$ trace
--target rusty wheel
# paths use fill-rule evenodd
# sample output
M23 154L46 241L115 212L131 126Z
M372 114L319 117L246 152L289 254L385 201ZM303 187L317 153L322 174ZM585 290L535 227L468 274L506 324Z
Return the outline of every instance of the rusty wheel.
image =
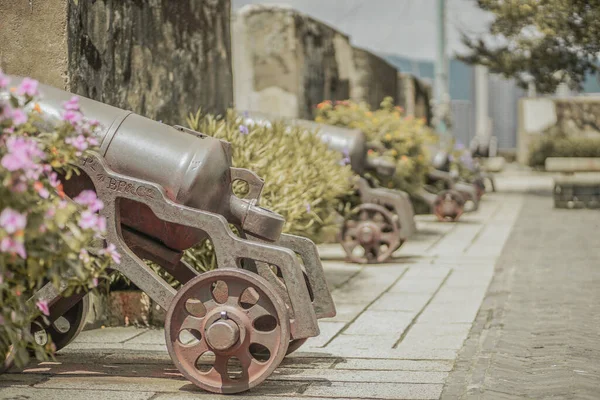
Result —
M189 281L179 290L167 312L165 332L168 351L179 371L194 384L213 393L239 393L258 385L268 377L284 358L289 342L289 320L285 304L270 288L267 282L258 275L239 269L218 269L203 274Z
M437 217L439 221L457 221L463 213L465 200L461 194L453 190L447 190L438 194L438 195L434 204L434 213Z
M345 219L340 235L340 241L346 253L349 260L358 263L380 263L386 261L400 245L400 241L398 225L389 211L380 205L366 203L359 206Z

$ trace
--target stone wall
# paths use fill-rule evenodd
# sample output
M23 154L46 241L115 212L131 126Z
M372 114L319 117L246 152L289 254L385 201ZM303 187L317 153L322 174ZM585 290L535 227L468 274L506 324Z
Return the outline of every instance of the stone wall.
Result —
M524 98L519 101L518 115L517 162L524 164L528 163L530 147L535 141L544 135L600 137L600 97L578 96L580 97L556 98L545 97L535 98Z
M355 101L363 101L369 104L372 109L378 108L382 100L388 96L396 98L398 94L397 86L398 82L397 76L398 72L393 66L380 57L365 50L358 48L353 48L353 56L354 72L351 77L350 88L350 98Z
M261 112L295 118L312 118L315 106L325 99L340 100L349 98L349 83L351 72L351 50L348 37L328 26L290 8L277 6L252 5L241 8L234 16L232 29L235 99L236 107L241 110Z
M411 116L415 118L422 118L426 120L429 125L431 123L432 113L431 103L432 89L431 85L418 79L414 76L409 74L398 72L398 78L396 102L399 106L403 107L407 116Z
M45 83L64 88L73 92L168 123L184 123L186 115L200 107L207 111L220 113L233 104L230 35L230 0L155 0L150 2L135 0L99 0L95 1L67 0L51 0L30 2L23 0L0 0L0 10L4 13L0 27L0 64L8 73L31 76Z

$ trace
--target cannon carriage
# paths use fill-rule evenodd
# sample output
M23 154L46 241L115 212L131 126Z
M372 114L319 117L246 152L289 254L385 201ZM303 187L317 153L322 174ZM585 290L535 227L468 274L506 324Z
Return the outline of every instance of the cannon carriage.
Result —
M367 176L367 172L375 172L380 175L392 176L397 168L393 162L382 157L367 157L368 150L374 145L368 143L362 131L323 124L307 120L291 119L287 122L315 132L330 148L344 155L358 177L355 186L355 193L358 198L358 203L344 219L339 232L338 239L350 261L358 263L381 263L388 260L416 230L413 207L408 194L402 191L380 188ZM266 124L278 118L253 112L247 114L247 123Z
M469 212L476 211L479 206L479 201L483 193L481 187L477 185L459 181L450 171L450 158L448 152L441 150L434 146L429 146L429 150L431 157L432 170L428 173L425 187L421 189L417 195L429 205L432 211L440 221L457 221L464 212Z
M172 127L80 96L80 106L86 116L98 120L102 126L99 152L87 152L79 161L80 174L62 182L66 195L72 199L84 190L94 190L105 206L101 213L107 220L106 241L114 244L121 255L121 262L110 267L124 275L166 310L165 337L169 354L180 372L197 386L215 393L236 393L250 389L265 380L280 363L285 355L309 338L319 334L318 319L335 316L335 307L326 282L315 244L306 238L283 234L284 217L258 206L263 181L251 171L232 167L230 144L179 126ZM50 307L49 326L40 321L38 333L49 335L59 349L67 345L82 329L87 309L84 294L61 297L62 288L47 284L29 300L47 300ZM183 251L200 243L209 237L216 252L217 269L201 274L182 260ZM63 104L74 95L58 89L39 85L44 97L39 104L45 123L52 124L60 118ZM172 287L143 261L152 261L182 284L178 291ZM233 194L232 183L237 180L246 181L250 190L242 199ZM210 355L208 365L201 360L206 353ZM230 224L236 227L239 235L232 231ZM13 77L12 82L18 83L21 78Z

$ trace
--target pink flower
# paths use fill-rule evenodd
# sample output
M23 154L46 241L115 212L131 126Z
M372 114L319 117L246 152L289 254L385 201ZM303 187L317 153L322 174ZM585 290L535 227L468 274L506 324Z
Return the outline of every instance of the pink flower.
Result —
M79 259L85 263L88 263L90 260L89 254L86 249L82 249L80 250Z
M88 206L90 212L95 212L100 211L104 206L103 202L99 199L94 191L90 190L84 190L76 197L72 200L81 205Z
M10 80L0 69L0 89L3 89L7 87L10 82Z
M2 252L14 254L18 254L21 258L26 259L26 252L23 243L19 242L15 240L10 237L4 237L0 243L0 252Z
M99 216L98 219L97 224L98 232L102 233L102 234L106 233L106 226L107 228L106 220L103 216Z
M68 122L72 124L72 125L77 123L82 120L82 115L80 112L71 110L67 110L63 115L63 120Z
M98 146L99 144L99 142L96 137L91 136L87 138L87 141L90 146Z
M88 143L84 135L78 135L78 136L74 138L70 137L65 140L66 143L70 144L77 149L77 150L82 151L86 150L88 147Z
M79 99L77 96L73 96L69 101L63 102L63 108L66 110L74 111L78 111L80 110Z
M56 213L56 211L54 207L49 207L45 214L46 219L47 218L53 218Z
M27 122L27 116L22 110L17 108L18 109L13 109L12 112L11 118L14 125L17 126L24 124Z
M49 309L48 302L44 300L40 300L36 302L37 309L38 308L44 315L48 316L50 315L50 311Z
M120 264L121 258L120 254L116 251L116 248L114 244L110 243L105 249L99 251L100 256L101 255L109 255L116 264Z
M97 287L99 282L98 280L99 279L95 277L94 279L93 277L92 283L93 287Z
M15 171L21 169L26 172L31 171L33 178L41 172L42 167L38 164L39 160L43 160L46 156L34 140L18 136L12 136L7 139L5 143L8 153L4 155L0 163L3 167L10 171Z
M26 227L27 219L26 215L20 213L12 209L7 207L0 214L0 225L8 234L12 234L18 231L22 230Z
M57 188L60 184L61 183L59 179L58 180L58 175L54 172L53 172L48 175L48 179L49 183L53 188Z
M97 228L98 220L98 216L88 210L86 210L81 213L80 218L78 224L82 229L95 229Z
M17 90L17 94L21 96L26 95L30 97L34 97L34 96L38 95L38 81L30 78L24 78L21 83Z
M36 190L38 194L41 198L46 199L49 197L49 192L45 187L41 186L42 187L36 188Z

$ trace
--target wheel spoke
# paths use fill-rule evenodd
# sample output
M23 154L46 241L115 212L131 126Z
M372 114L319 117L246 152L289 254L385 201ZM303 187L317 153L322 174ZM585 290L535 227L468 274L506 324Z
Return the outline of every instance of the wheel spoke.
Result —
M266 309L264 308L259 299L259 302L252 306L248 311L248 316L253 323L257 319L261 317L266 315L270 315L270 312Z
M277 328L272 331L268 332L264 332L255 330L253 330L250 336L250 342L260 344L268 349L272 352L278 342L279 338L279 333Z
M191 329L198 330L196 331L201 331L202 323L202 322L204 318L199 318L189 315L181 322L180 326L180 330Z
M182 361L186 361L190 365L195 366L198 359L202 354L209 350L209 349L203 338L196 344L192 346L186 346L182 344L177 340L173 340L173 346L175 350L178 354L178 358Z

